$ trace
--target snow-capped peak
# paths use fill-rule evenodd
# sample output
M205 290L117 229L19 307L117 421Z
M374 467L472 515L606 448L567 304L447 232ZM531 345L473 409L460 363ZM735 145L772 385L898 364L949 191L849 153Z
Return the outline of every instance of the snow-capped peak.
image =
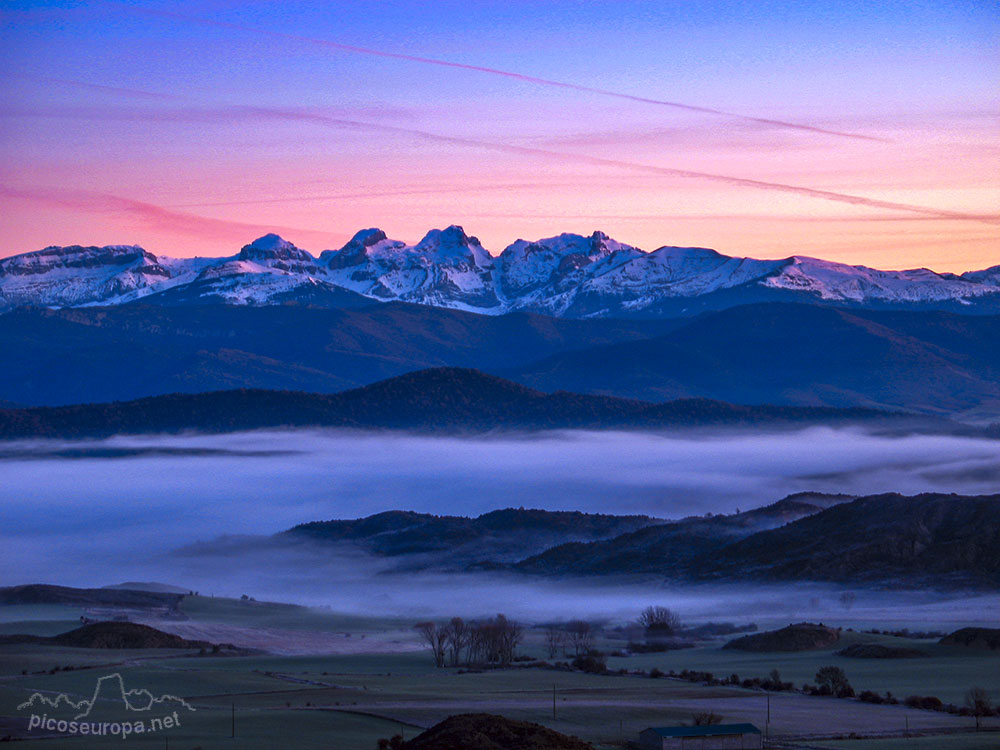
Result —
M886 271L797 255L777 260L731 257L707 248L665 246L648 253L596 231L588 235L566 233L533 241L518 239L495 258L459 225L429 231L416 245L390 239L378 228L361 229L341 249L324 251L319 260L273 232L258 238L230 257L174 259L156 256L135 245L50 247L0 260L0 312L19 305L68 306L121 304L171 291L164 301L212 299L230 304L256 304L343 299L342 288L379 300L393 300L493 314L520 310L572 317L686 314L705 306L725 306L763 300L797 300L855 306L931 307L953 310L1000 311L1000 265L959 275L921 269Z
M372 257L377 256L384 252L390 252L405 247L405 243L388 239L384 231L377 228L369 228L358 231L340 250L324 250L320 255L320 262L332 271L361 265L367 262Z
M242 260L258 262L279 261L292 261L300 263L308 263L312 264L315 260L311 254L297 247L292 243L272 233L263 236L244 246L241 250L238 257Z
M124 295L146 291L172 278L173 274L167 263L161 263L157 257L137 245L87 246L74 245L62 247L54 246L0 260L0 310L20 305L73 306L120 298Z
M643 255L643 251L611 239L604 232L596 231L589 236L567 233L535 241L517 240L502 252L498 260L501 273L501 289L506 298L513 299L527 295L532 297L532 309L553 311L567 301L554 302L552 293L560 294L577 287L585 280L602 274L613 268Z
M349 242L347 246L355 245L359 245L363 247L369 247L388 238L384 231L378 228L369 228L358 231Z
M415 253L429 258L436 262L446 263L465 260L470 258L479 266L492 266L492 257L482 246L476 237L467 235L462 227L457 225L450 225L445 230L431 229L414 248Z
M246 247L265 251L274 250L290 249L295 247L292 243L284 239L275 233L269 233L262 236L245 246Z
M73 245L69 246L49 246L41 250L14 256L0 260L0 274L32 269L32 273L45 269L80 267L95 267L105 265L121 265L138 261L144 261L148 263L157 263L157 257L136 245L82 246Z
M953 299L957 300L994 293L995 289L970 279L940 274L924 268L895 271L884 271L860 265L849 265L803 256L793 256L780 271L763 282L768 287L811 293L825 300L862 303L868 301L923 303Z

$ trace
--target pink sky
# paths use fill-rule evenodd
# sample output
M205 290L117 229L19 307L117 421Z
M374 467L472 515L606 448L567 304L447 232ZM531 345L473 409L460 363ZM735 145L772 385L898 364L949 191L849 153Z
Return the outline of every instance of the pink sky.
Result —
M808 16L764 19L738 27L739 4L715 3L705 18L659 18L656 5L613 5L582 20L565 14L556 28L543 17L498 18L496 9L451 7L455 30L396 9L399 18L368 18L363 3L333 19L315 3L296 3L297 13L262 4L221 2L200 4L189 17L121 8L15 9L2 15L6 67L11 71L0 110L0 257L58 244L140 244L155 253L177 256L231 254L260 234L273 230L314 253L338 247L360 227L380 226L392 237L415 243L428 229L458 223L496 254L515 239L598 230L649 251L663 245L709 246L727 254L771 258L800 254L884 268L924 267L956 272L1000 264L1000 142L989 30L996 19L956 7L935 18L844 14L844 29L815 31ZM719 47L698 47L699 35L729 12L734 24ZM914 45L934 28L950 30L941 51ZM583 24L613 49L577 49ZM886 28L900 36L895 45L877 46ZM648 26L628 26L626 15L641 12ZM818 18L834 11L819 2L811 4Z

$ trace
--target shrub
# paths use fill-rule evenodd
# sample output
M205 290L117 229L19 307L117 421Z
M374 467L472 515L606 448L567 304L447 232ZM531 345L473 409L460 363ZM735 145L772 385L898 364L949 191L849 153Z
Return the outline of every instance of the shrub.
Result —
M695 726L712 725L720 724L723 717L714 713L709 711L693 715L692 719Z
M627 643L627 650L633 653L658 653L668 651L668 644L662 641L658 642L646 643L631 641Z
M927 710L934 710L941 711L944 707L943 702L935 696L921 696L911 695L905 699L904 704L909 707Z
M576 669L589 673L598 674L602 674L607 672L607 665L603 654L599 651L591 650L584 655L576 657L572 662L572 666Z

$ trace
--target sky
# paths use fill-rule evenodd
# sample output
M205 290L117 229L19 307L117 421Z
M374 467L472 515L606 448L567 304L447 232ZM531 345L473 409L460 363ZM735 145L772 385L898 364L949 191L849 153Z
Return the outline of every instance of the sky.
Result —
M599 231L648 251L664 245L711 247L730 255L780 259L794 254L890 269L921 267L957 272L1000 264L1000 5L992 1L706 1L644 2L482 1L286 2L26 2L7 0L0 13L0 257L62 244L137 244L167 256L226 255L270 230L315 253L340 246L360 228L378 226L394 238L416 243L429 229L459 223L495 255L514 240Z

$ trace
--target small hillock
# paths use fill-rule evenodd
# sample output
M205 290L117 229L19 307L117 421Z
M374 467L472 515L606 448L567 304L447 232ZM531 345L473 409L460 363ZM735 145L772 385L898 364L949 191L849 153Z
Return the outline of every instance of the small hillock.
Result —
M183 649L198 648L210 648L214 645L205 641L187 640L142 624L127 622L108 621L88 624L70 631L51 637L24 635L0 636L0 643L32 643L56 645L78 648L109 649L148 649L171 648Z
M797 623L778 630L746 635L726 643L722 648L756 652L794 652L826 648L836 643L840 637L839 631L821 624L805 623Z
M1000 629L995 629L976 627L968 627L956 631L941 639L940 643L946 645L956 645L970 648L994 650L1000 650Z
M904 658L916 658L929 656L926 652L911 648L886 646L881 644L865 644L857 643L837 652L838 655L851 658L889 659Z
M518 750L593 750L591 745L577 738L568 736L532 722L517 721L493 714L479 713L452 716L427 730L402 746L407 750L510 750L514 748Z

